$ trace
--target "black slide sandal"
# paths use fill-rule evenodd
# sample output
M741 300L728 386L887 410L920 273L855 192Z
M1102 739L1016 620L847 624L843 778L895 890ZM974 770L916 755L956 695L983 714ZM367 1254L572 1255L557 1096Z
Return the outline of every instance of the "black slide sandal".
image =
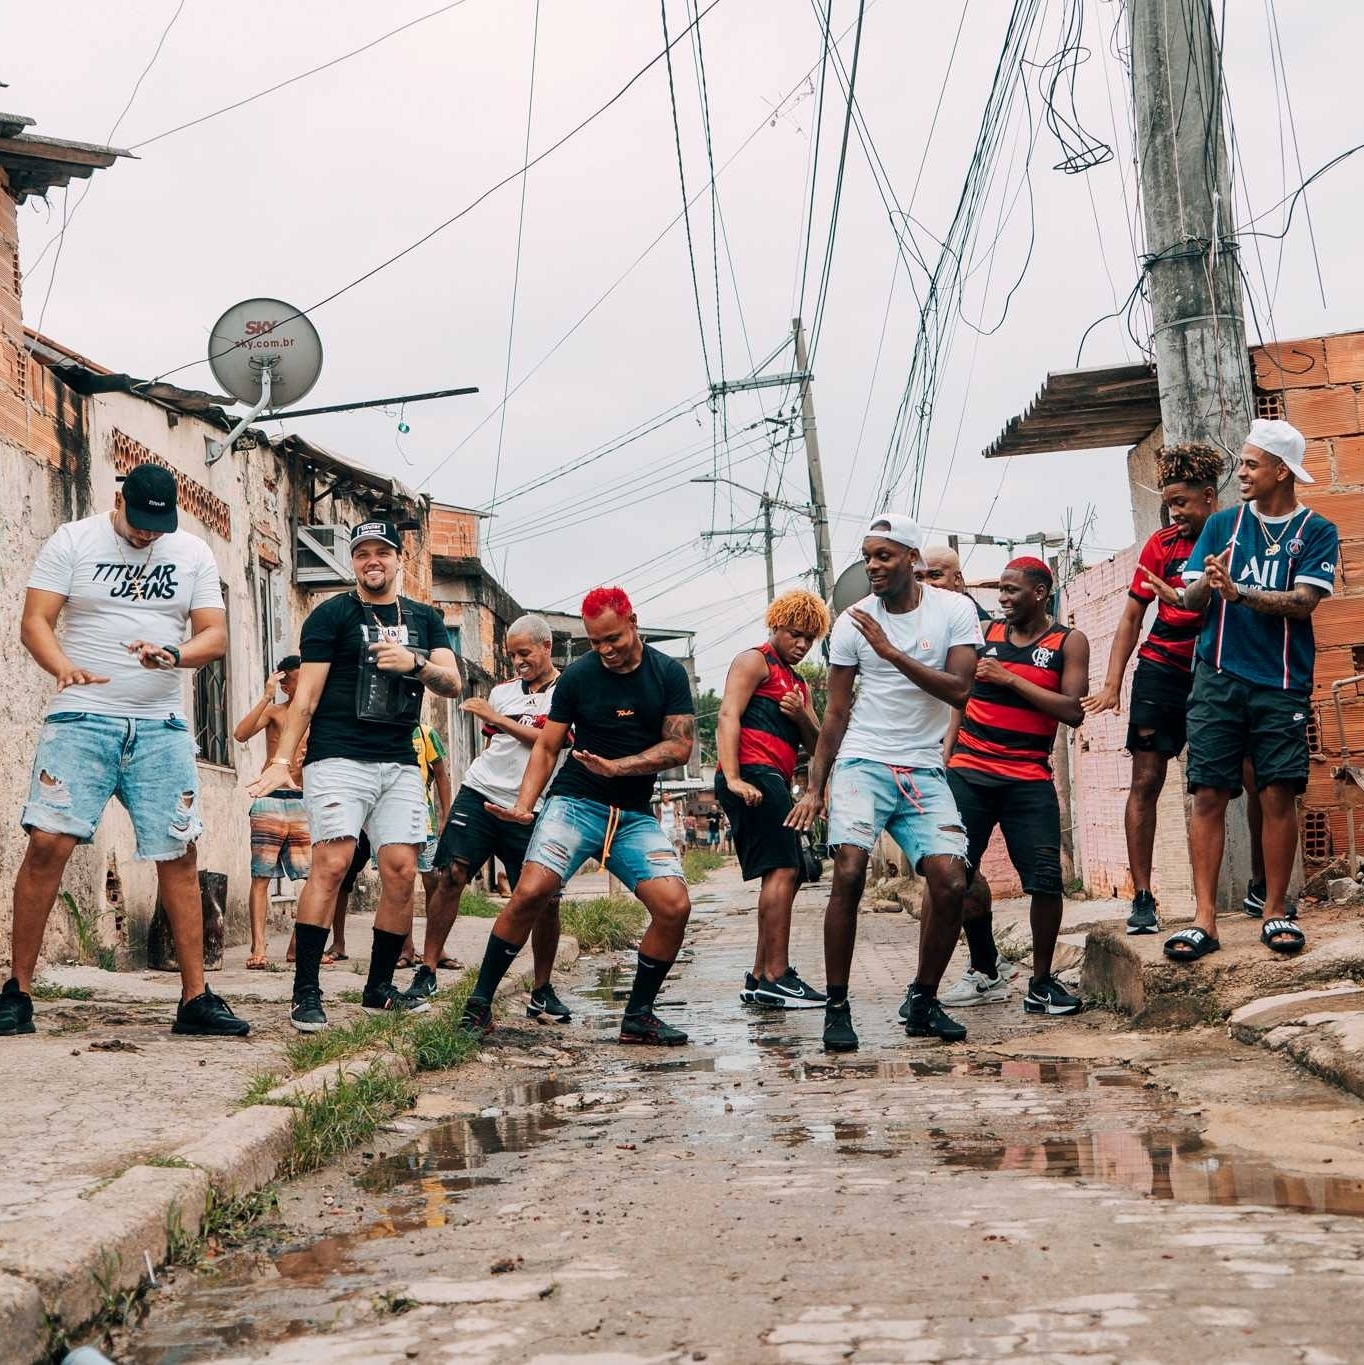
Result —
M1170 961L1182 963L1195 961L1220 949L1220 941L1200 928L1194 927L1173 933L1166 941L1163 947L1164 954Z
M1305 945L1306 940L1304 932L1287 918L1277 918L1263 922L1260 936L1262 943L1272 951L1284 955L1293 955L1301 951Z

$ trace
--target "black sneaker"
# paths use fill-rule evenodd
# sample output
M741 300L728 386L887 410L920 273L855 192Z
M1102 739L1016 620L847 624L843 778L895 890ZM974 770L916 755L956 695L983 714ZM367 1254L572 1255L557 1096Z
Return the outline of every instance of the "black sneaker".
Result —
M961 1042L967 1037L967 1030L964 1026L945 1012L936 996L931 996L924 992L911 991L909 997L909 1007L904 1026L907 1037L936 1037L945 1042Z
M301 1033L314 1033L324 1031L328 1026L327 1017L322 1006L322 991L316 987L305 987L295 991L289 1018L292 1026Z
M1150 890L1137 891L1133 899L1131 912L1126 922L1126 931L1127 935L1154 934L1159 928L1156 910L1156 902Z
M226 1001L206 988L202 994L179 1004L172 1030L172 1034L200 1036L243 1037L251 1031L249 1022L236 1016Z
M625 1044L638 1044L669 1047L687 1044L689 1039L685 1032L666 1023L651 1012L623 1015L618 1042Z
M492 1009L489 1004L471 996L466 1003L461 1015L460 1028L479 1037L485 1037L494 1030Z
M31 995L21 991L15 979L10 977L0 992L0 1037L35 1033Z
M740 1003L745 1004L755 1004L754 996L760 980L751 972L746 972L744 986L739 995Z
M535 988L530 995L526 1013L528 1018L536 1020L546 1019L553 1023L566 1024L571 1021L571 1012L558 997L551 984L547 983L542 987Z
M827 1003L827 997L803 981L792 966L788 968L781 977L773 981L760 978L753 993L753 1003L765 1006L788 1009L805 1009L816 1008Z
M1246 914L1252 917L1259 918L1263 916L1265 905L1266 885L1264 881L1249 880L1247 884L1247 891L1243 901L1243 908Z
M424 998L433 997L437 992L438 986L436 972L423 962L418 965L406 993L410 996Z
M858 1051L859 1040L852 1023L850 1005L846 1002L839 1004L825 1003L825 1019L822 1040L824 1050L837 1053Z
M1052 975L1042 979L1030 978L1023 1004L1024 1013L1054 1016L1075 1015L1083 1010L1083 1001L1069 991Z
M421 1013L430 1011L429 1000L424 996L409 994L399 989L391 982L385 982L373 988L366 988L362 994L361 1008L369 1013Z

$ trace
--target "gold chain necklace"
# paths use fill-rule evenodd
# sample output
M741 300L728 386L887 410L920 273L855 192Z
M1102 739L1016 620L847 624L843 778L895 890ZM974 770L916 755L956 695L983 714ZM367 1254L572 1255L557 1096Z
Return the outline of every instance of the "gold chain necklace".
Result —
M1252 503L1251 510L1258 524L1266 542L1265 554L1266 558L1278 556L1281 543L1291 527L1293 518L1299 509L1295 506L1283 523L1277 537L1272 537L1264 519Z
M144 599L146 588L146 575L156 548L156 541L149 546L147 556L140 568L127 560L122 549L123 538L119 532L112 513L110 513L110 519L114 534L116 551L128 577L132 578L133 586L131 597L134 602L139 602Z

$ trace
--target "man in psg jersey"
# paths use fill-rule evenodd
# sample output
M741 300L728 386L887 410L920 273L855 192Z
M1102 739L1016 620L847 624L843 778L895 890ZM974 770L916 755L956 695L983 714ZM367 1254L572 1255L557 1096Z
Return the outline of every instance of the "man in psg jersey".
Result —
M1304 947L1305 935L1285 916L1285 898L1297 847L1296 797L1306 788L1309 764L1307 725L1316 656L1311 616L1320 600L1333 592L1338 552L1338 530L1329 520L1297 502L1297 485L1314 482L1304 466L1305 439L1294 427L1281 420L1255 420L1248 433L1237 469L1242 504L1215 512L1206 523L1185 568L1184 607L1206 615L1199 639L1189 714L1188 787L1194 798L1189 834L1196 904L1195 925L1168 938L1165 955L1185 963L1219 949L1215 920L1217 881L1224 848L1226 806L1243 788L1243 760L1250 758L1260 796L1265 883L1261 941L1274 952L1293 953Z
M1022 1004L1027 1014L1070 1015L1080 1011L1083 1003L1060 983L1051 969L1062 916L1061 830L1059 804L1051 767L1051 752L1059 724L1078 726L1084 718L1080 700L1088 690L1089 644L1084 634L1060 624L1049 615L1054 579L1042 560L1024 556L1010 562L1000 576L999 601L1005 619L988 624L965 712L955 713L945 746L949 754L947 779L968 833L968 861L978 870L996 825L1002 828L1009 856L1031 901L1032 975ZM968 977L978 974L976 1004L1007 998L1008 988L995 963L976 963L977 952L995 952L988 910L979 915L975 899L968 897L966 930L974 959Z
M555 688L548 718L533 749L513 806L488 803L490 813L512 822L535 826L512 898L493 925L477 980L463 1014L463 1026L482 1035L492 1030L492 1003L497 988L537 921L563 887L588 859L598 859L643 902L651 922L640 943L636 975L618 1035L621 1043L670 1046L687 1043L687 1034L657 1018L653 1002L678 954L691 908L680 859L650 809L656 775L689 761L694 746L695 720L690 681L680 662L643 643L629 598L619 586L589 591L580 609L592 651L565 668ZM554 781L537 821L536 806L572 729L574 748Z

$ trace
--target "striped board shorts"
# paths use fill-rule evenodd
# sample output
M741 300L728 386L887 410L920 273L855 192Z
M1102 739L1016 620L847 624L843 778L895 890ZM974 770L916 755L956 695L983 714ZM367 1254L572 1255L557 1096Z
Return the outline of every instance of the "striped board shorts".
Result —
M293 881L306 879L309 874L311 843L301 792L279 789L253 801L250 811L251 851L251 874L253 878L287 878Z

